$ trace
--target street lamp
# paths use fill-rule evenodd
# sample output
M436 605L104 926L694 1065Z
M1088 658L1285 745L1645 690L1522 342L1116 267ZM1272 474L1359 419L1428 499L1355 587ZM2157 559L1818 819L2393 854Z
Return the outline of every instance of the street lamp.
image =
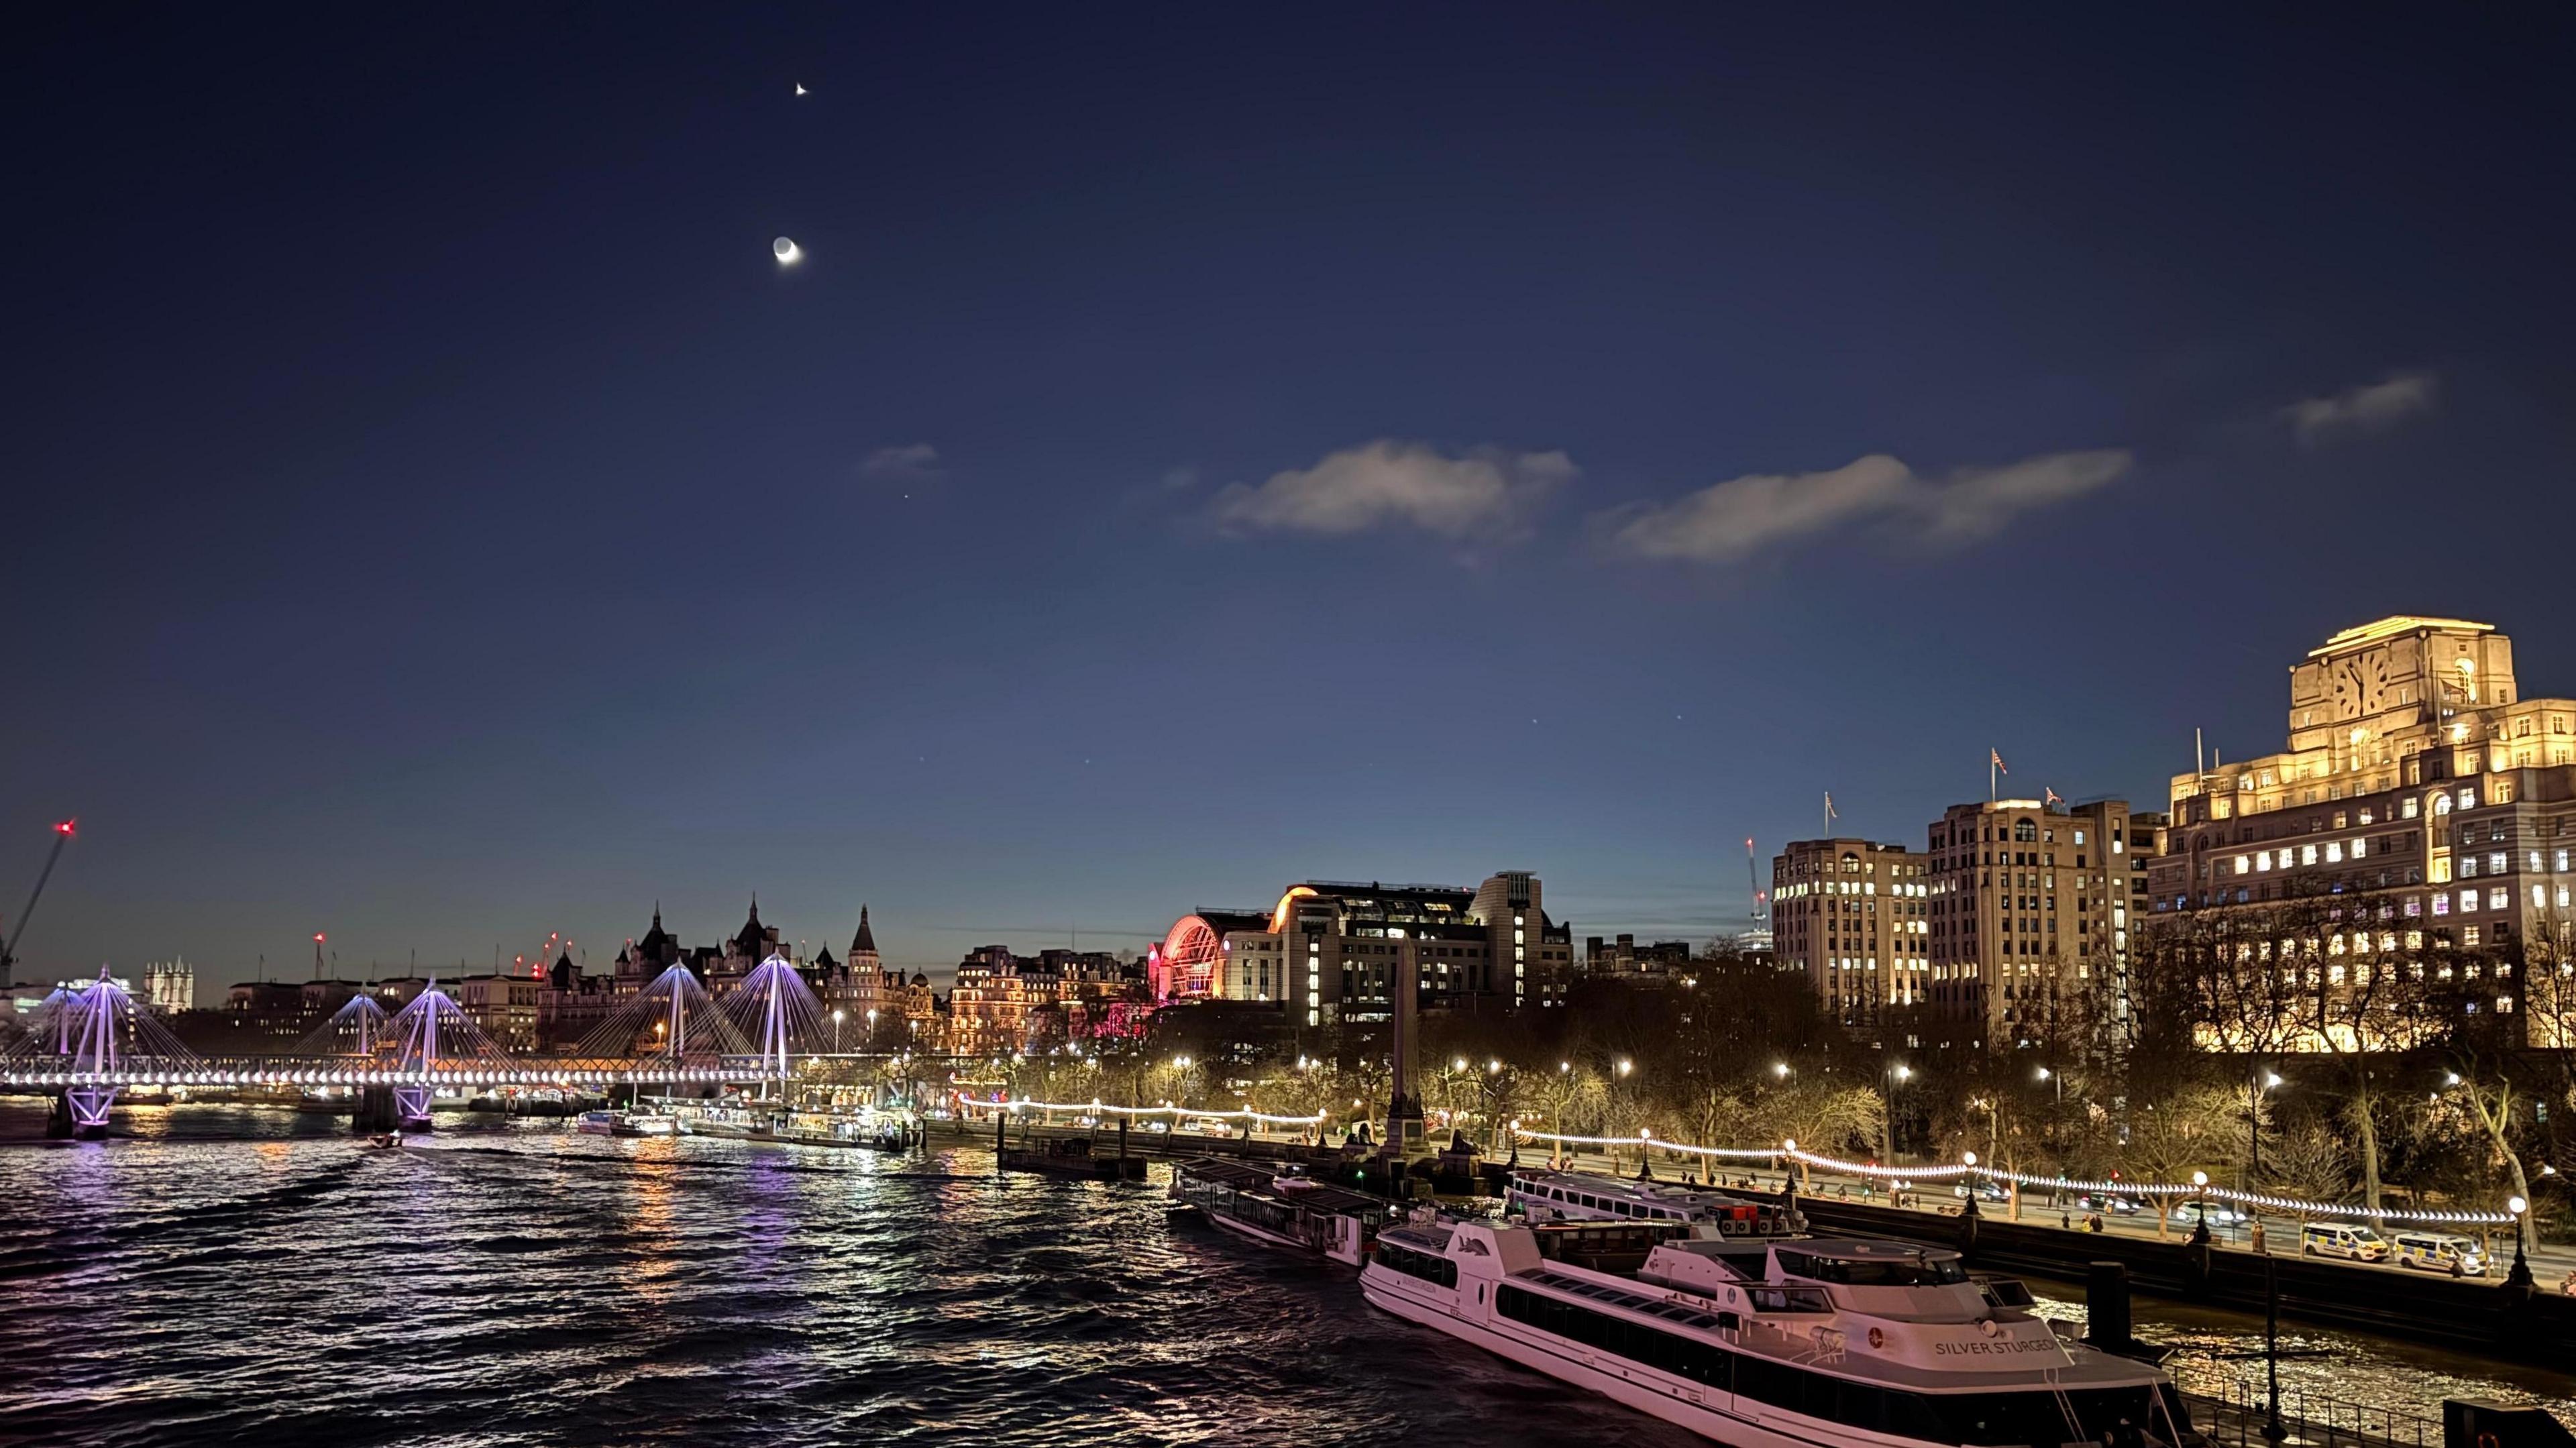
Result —
M1893 1129L1895 1087L1911 1077L1910 1067L1901 1063L1890 1065L1886 1073L1890 1082L1883 1105L1882 1120L1882 1156L1890 1167L1894 1166Z
M1785 1062L1775 1062L1773 1069L1775 1076L1785 1080L1791 1073L1791 1067Z
M841 1008L836 1007L832 1013L832 1018L835 1028L835 1047L834 1052L836 1056L841 1053L841 1027L845 1017L845 1011Z
M2253 1096L2253 1107L2249 1121L2250 1157L2248 1178L2243 1184L2249 1191L2259 1186L2260 1161L2260 1124L2264 1097L2272 1089L2279 1088L2283 1079L2275 1072L2267 1070L2262 1073Z
M1633 1070L1633 1063L1630 1059L1623 1057L1616 1064L1616 1074L1622 1078L1629 1076Z
M2507 1207L2512 1216L2515 1238L2515 1258L2506 1280L2508 1286L2527 1289L2533 1286L2533 1276L2528 1264L2524 1249L2525 1217L2529 1204L2523 1196L2516 1195L2508 1198Z

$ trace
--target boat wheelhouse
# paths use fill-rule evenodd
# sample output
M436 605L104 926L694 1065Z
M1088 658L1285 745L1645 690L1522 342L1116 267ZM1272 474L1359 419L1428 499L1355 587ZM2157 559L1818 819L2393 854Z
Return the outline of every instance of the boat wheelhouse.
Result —
M1670 1221L1705 1227L1702 1236L1764 1238L1803 1235L1806 1223L1795 1209L1759 1202L1707 1188L1647 1181L1630 1181L1590 1173L1542 1170L1514 1171L1506 1189L1506 1211L1517 1211L1533 1223L1590 1220Z
M1218 1227L1274 1245L1317 1254L1354 1266L1362 1265L1395 1207L1383 1199L1240 1162L1204 1157L1185 1160L1174 1165L1170 1193L1174 1201L1195 1207Z
M1718 1241L1670 1224L1533 1226L1453 1221L1387 1228L1360 1281L1372 1305L1737 1448L1897 1448L1920 1444L2050 1448L2083 1442L2199 1448L2178 1392L2159 1369L2062 1339L2048 1321L2000 1303L1948 1250L1877 1240Z

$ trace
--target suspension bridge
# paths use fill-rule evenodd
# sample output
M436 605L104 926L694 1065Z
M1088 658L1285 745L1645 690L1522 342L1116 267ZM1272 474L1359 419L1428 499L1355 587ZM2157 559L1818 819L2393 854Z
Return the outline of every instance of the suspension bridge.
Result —
M513 1086L561 1089L643 1087L697 1089L769 1083L784 1087L794 1055L821 1053L833 1036L829 1014L791 962L773 953L719 1000L686 965L676 963L614 1011L563 1056L510 1055L434 980L395 1011L371 996L355 996L284 1055L209 1058L190 1049L102 969L97 979L57 988L25 1020L23 1034L0 1051L0 1090L41 1091L56 1098L52 1135L103 1139L118 1093L136 1087L347 1089L357 1097L357 1129L429 1130L431 1102L439 1094Z

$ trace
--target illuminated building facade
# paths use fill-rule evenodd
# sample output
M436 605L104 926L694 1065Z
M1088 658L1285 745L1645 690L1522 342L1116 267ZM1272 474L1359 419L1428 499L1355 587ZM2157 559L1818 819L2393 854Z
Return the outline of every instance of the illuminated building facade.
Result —
M1929 857L1901 846L1850 838L1793 841L1773 860L1771 927L1778 966L1806 973L1827 1016L1855 1029L1878 1026L1894 1008L1920 1003L1929 980Z
M1214 998L1280 1003L1294 1022L1316 1027L1341 1019L1388 1021L1394 1015L1393 989L1402 967L1411 963L1424 1008L1478 1009L1561 1006L1572 961L1571 926L1547 919L1539 879L1525 872L1504 872L1475 887L1312 881L1289 886L1269 912L1202 910L1182 918L1147 958L1148 984L1156 1002Z
M1954 806L1929 829L1928 1017L1966 1035L1949 1043L1971 1047L2108 1047L2128 1028L2132 921L2165 825L2162 815L2133 815L2125 801L2112 799L2069 805L2053 800L2001 799Z
M2576 836L2576 699L2523 697L2515 676L2510 639L2488 624L2447 618L2396 615L2340 632L2292 666L2287 750L2232 764L2211 763L2171 779L2172 829L2166 856L2150 867L2151 925L2179 929L2200 913L2310 902L2323 907L2328 971L2430 946L2513 951L2538 942L2563 957ZM2515 984L2503 978L2484 993L2499 1013L2516 1009Z
M155 1013L166 1014L193 1009L195 988L193 967L181 957L172 961L148 963L143 970L143 1003Z

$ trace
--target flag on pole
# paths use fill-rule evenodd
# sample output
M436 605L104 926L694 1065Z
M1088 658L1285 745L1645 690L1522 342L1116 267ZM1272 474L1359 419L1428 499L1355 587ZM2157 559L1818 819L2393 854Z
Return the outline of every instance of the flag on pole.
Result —
M2044 805L2063 804L2062 797L2056 795L2053 788L2044 787Z
M1831 798L1830 791L1826 791L1824 795L1824 806L1826 818L1829 822L1839 816Z
M2004 773L2009 773L2008 766L2001 760L1999 751L1990 747L1990 763L1993 768Z

